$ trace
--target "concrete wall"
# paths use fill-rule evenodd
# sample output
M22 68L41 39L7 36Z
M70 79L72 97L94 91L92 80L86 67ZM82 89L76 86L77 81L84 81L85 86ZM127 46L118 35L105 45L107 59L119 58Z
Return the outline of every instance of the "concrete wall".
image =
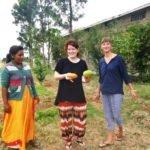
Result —
M146 8L145 7L146 13L146 14L145 18L141 19L142 20L131 21L131 16L134 12L130 14L128 14L119 18L117 18L113 20L108 21L94 26L90 27L87 29L84 30L88 32L92 27L96 27L100 29L101 30L106 30L110 28L116 28L114 27L120 28L126 30L129 25L136 24L143 24L147 22L150 22L150 7Z

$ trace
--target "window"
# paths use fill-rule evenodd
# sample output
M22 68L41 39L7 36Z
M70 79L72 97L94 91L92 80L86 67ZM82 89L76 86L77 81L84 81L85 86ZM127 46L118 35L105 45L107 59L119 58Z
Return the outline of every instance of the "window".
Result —
M131 21L135 21L144 19L146 15L146 9L145 9L143 10L142 10L135 12L131 14Z

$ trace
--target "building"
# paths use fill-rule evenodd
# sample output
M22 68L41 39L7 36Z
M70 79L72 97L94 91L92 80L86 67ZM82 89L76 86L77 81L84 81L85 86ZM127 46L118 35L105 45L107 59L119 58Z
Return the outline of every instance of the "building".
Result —
M143 5L139 7L119 15L106 19L103 20L89 26L78 29L73 32L82 31L88 31L90 28L95 27L100 27L101 29L105 29L107 30L109 28L120 27L118 28L126 29L129 25L136 24L143 24L147 22L150 22L150 3Z

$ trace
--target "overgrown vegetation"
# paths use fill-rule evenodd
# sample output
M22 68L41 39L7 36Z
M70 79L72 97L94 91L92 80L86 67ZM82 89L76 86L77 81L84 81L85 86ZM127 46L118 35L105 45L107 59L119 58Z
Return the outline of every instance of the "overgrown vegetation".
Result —
M129 41L130 45L130 48L132 51L133 56L132 63L133 68L139 73L139 80L141 80L145 82L150 82L150 23L148 23L144 25L135 25L128 28L128 31L131 36L129 37L131 37Z
M41 61L40 57L36 57L35 60L35 65L33 71L34 69L34 73L35 73L37 78L40 82L41 84L43 82L45 78L48 73L48 67Z

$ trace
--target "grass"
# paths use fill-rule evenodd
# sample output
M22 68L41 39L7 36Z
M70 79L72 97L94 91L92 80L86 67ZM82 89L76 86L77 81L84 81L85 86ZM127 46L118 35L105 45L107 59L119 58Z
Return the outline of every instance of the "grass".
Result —
M97 116L102 117L104 117L102 110L97 108L91 103L89 103L87 109L87 113L89 118L91 119Z
M49 96L52 92L50 90L43 86L39 84L39 85L36 86L36 89L39 96Z
M117 142L111 147L104 148L104 150L146 150L150 149L149 144L150 146L150 93L149 95L150 88L150 84L134 84L135 89L137 90L138 98L136 102L133 102L130 97L130 93L127 87L124 87L125 94L123 104L122 114L124 121L124 132L125 136L123 142ZM60 124L60 120L57 107L53 104L55 99L58 83L54 80L52 76L48 76L45 81L42 85L37 83L36 87L41 100L40 104L38 105L35 117L36 135L36 141L40 147L36 148L30 147L26 150L63 150L64 141L61 139ZM98 145L99 141L105 139L107 133L106 124L102 108L102 104L98 102L98 103L93 100L93 97L95 94L96 89L98 85L98 78L94 77L90 83L84 85L85 92L88 103L87 112L88 113L86 134L84 139L86 143L86 150L99 150ZM83 149L74 144L73 146L73 150ZM2 109L0 109L0 113L2 113ZM0 130L2 125L0 123Z
M34 118L36 118L36 122L40 124L41 126L45 126L49 124L54 121L58 120L58 115L59 117L57 109L55 108L57 107L52 107L47 109L42 110L38 110L36 113L36 117Z

